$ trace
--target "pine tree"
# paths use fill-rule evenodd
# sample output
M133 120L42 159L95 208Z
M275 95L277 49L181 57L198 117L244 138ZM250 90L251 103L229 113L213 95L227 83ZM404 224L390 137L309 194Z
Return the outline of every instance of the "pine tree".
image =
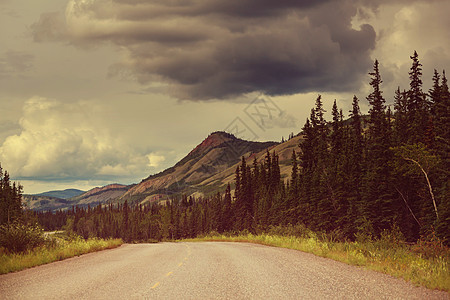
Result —
M223 214L222 223L222 227L224 232L230 231L232 228L232 210L231 212L232 207L231 194L231 189L230 184L228 184L225 192L223 204L223 209L222 216Z
M330 229L334 229L333 226L343 228L346 221L349 204L348 196L345 195L345 186L344 182L346 174L346 163L348 159L347 154L344 150L344 145L348 140L344 140L348 132L344 126L342 109L339 111L335 99L332 110L332 129L330 141L330 149L329 162L327 165L326 180L328 188L328 197L330 200L330 206L334 209L328 213L331 220Z
M314 149L314 142L315 136L314 131L308 117L305 124L302 129L303 135L303 140L300 144L301 152L300 163L305 173L306 172L310 171L315 164Z
M297 156L295 150L296 149L293 149L291 159L292 169L291 174L290 189L293 200L297 200L299 195L299 190L298 183L299 185L298 170ZM294 206L297 203L293 203Z
M367 229L373 226L376 234L385 228L390 228L393 218L395 214L389 182L390 171L388 163L392 155L390 152L389 126L386 116L385 98L384 100L380 86L382 82L379 70L379 64L377 59L374 64L374 71L368 74L372 76L370 83L373 89L372 93L367 98L370 105L369 114L369 122L367 147L366 172L364 180L364 186L362 207L362 212L359 222L361 227ZM361 224L364 222L368 222L368 224Z
M125 241L129 241L129 209L128 202L126 199L123 205L122 212L123 213L122 236L123 237Z
M446 76L445 71L443 71L442 82L437 92L440 94L434 96L432 103L433 110L433 117L435 125L436 140L439 145L440 143L441 150L439 151L443 154L450 149L448 145L450 138L450 94ZM447 148L445 150L445 143ZM447 154L448 157L448 151Z
M316 144L317 150L316 154L320 163L322 164L326 161L328 154L327 150L328 148L328 134L329 132L326 120L324 118L324 113L327 111L323 107L323 105L320 94L316 100L314 112L315 116L315 124L313 124L313 129L315 126L316 138Z
M236 171L236 199L235 203L236 223L236 229L239 230L247 229L251 229L253 221L254 192L253 190L252 183L251 172L250 167L247 166L246 161L243 156L241 160L241 165ZM239 188L238 185L238 179L239 181Z
M350 238L352 238L356 232L355 227L355 221L361 213L361 179L363 176L364 156L363 158L364 146L363 133L360 108L358 98L354 95L352 103L352 109L350 113L349 127L346 133L347 139L345 140L344 153L343 179L342 183L344 186L344 192L348 202L347 212L344 220L343 229L344 233Z
M332 124L331 143L332 153L335 157L334 156L333 160L336 160L338 158L336 156L340 155L342 150L343 136L343 126L340 113L337 107L336 99L333 104L332 111L332 120L333 118Z
M292 169L290 182L288 182L289 186L289 192L285 209L288 211L287 218L287 222L293 224L297 222L298 217L299 193L299 179L297 157L295 150L293 148L291 159Z
M434 116L439 108L441 101L441 91L440 80L440 76L437 70L435 69L434 68L433 79L432 77L433 83L433 85L428 94L430 98L430 113Z
M300 186L301 194L300 204L299 209L303 212L300 216L302 221L317 229L324 229L331 226L330 217L331 210L335 208L333 205L333 198L330 194L330 186L329 153L328 149L329 145L329 130L324 117L325 109L324 111L321 95L318 95L314 107L311 111L310 117L303 128L304 140L300 145L302 150L301 157L301 163L302 169L300 174L301 180Z
M408 139L408 120L407 95L406 91L401 92L399 86L395 92L394 101L394 139L397 144L403 144L407 143Z
M410 90L408 91L407 106L407 120L409 125L409 129L407 133L409 143L414 143L423 142L428 121L428 106L426 102L425 95L422 90L422 78L421 80L422 72L422 65L419 61L417 52L415 50L413 56L410 57L413 61L409 74L410 82Z
M368 74L372 76L370 83L373 89L372 93L367 97L367 99L370 105L369 114L370 117L369 122L370 125L369 130L369 137L372 139L381 139L384 137L386 126L385 104L385 100L382 95L382 90L381 92L380 86L382 82L381 77L379 71L379 64L377 59L374 64L374 71Z
M436 191L436 196L438 200L438 208L440 212L440 219L436 227L438 235L449 243L450 243L450 234L448 228L450 228L450 181L448 180L450 167L450 143L450 94L445 71L443 71L442 80L439 91L440 95L437 101L433 103L434 109L433 119L435 123L435 135L436 133L435 144L436 152L439 156L441 160L435 181L438 187Z

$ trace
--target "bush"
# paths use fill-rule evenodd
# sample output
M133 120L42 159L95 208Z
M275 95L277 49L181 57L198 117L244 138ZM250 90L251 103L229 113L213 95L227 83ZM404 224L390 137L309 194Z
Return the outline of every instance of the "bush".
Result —
M374 245L379 249L395 249L400 248L405 246L405 238L399 227L395 224L390 228L392 229L389 230L385 229L381 232L380 237L376 240L373 241Z
M357 227L357 231L355 234L355 238L356 242L361 243L371 243L374 239L373 234L374 230L371 221L364 217L360 220L359 224L360 223Z
M272 235L287 236L304 237L308 236L309 232L309 230L304 225L299 223L295 225L289 224L285 226L280 225L276 226L271 225L267 231L268 234Z
M27 225L16 221L9 224L5 224L0 227L0 246L6 249L7 251L15 253L22 252L29 250L42 245L45 243L45 238L43 234L43 229L37 225Z
M437 237L435 231L433 231L427 236L422 236L413 247L412 250L417 253L421 254L425 258L436 258L440 257L449 258L449 249L444 244L442 240Z

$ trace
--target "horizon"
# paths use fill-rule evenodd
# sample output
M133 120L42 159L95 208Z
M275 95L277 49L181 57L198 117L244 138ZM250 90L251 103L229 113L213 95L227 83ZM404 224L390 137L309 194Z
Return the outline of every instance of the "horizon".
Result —
M291 134L300 132L318 94L322 95L328 121L334 99L347 119L353 95L359 97L362 113L368 113L366 97L369 93L369 73L376 58L380 63L383 94L388 105L392 104L395 88L408 89L412 54L416 50L423 67L423 92L431 88L433 69L450 71L450 39L446 39L450 22L446 15L450 8L449 1L381 1L374 4L353 0L338 2L280 2L275 6L268 2L254 7L249 0L236 3L199 1L190 6L169 7L166 3L146 3L139 7L128 1L45 0L37 2L2 0L0 4L3 49L0 54L0 163L14 181L23 184L25 195L70 188L86 191L112 183L131 184L171 167L214 131L226 131L249 141L279 141Z

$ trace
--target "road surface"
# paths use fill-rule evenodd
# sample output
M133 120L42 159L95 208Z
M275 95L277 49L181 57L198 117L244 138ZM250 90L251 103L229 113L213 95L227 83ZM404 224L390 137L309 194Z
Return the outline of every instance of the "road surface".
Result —
M0 299L450 299L448 293L421 288L383 274L363 269L293 250L244 243L203 242L189 243L128 244L115 249L89 254L14 273L0 275Z

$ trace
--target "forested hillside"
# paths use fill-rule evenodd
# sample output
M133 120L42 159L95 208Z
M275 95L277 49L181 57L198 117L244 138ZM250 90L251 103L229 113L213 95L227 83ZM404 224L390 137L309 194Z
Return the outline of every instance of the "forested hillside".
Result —
M223 195L219 190L215 196L196 199L184 196L165 203L131 206L127 203L85 209L75 208L66 212L50 213L37 213L39 221L49 229L55 229L63 226L84 236L121 237L127 241L136 240L142 241L189 237L214 231L221 232L241 231L260 232L277 225L302 224L312 230L332 233L336 238L353 240L357 237L378 237L383 231L398 228L408 241L414 241L433 232L448 243L450 239L450 216L449 185L450 95L445 73L434 72L433 85L429 91L424 91L422 84L422 70L417 53L413 54L409 75L410 83L409 89L396 91L393 109L386 105L381 86L382 82L378 60L373 64L373 71L369 73L372 91L366 98L370 106L367 124L363 124L357 96L353 97L353 107L348 116L334 104L331 110L333 120L327 121L324 117L325 110L320 94L308 119L302 129L303 138L298 148L293 150L291 178L286 181L281 180L278 153L267 151L266 158L262 163L243 156L240 166L236 169L234 185L235 189L233 197L230 184Z

